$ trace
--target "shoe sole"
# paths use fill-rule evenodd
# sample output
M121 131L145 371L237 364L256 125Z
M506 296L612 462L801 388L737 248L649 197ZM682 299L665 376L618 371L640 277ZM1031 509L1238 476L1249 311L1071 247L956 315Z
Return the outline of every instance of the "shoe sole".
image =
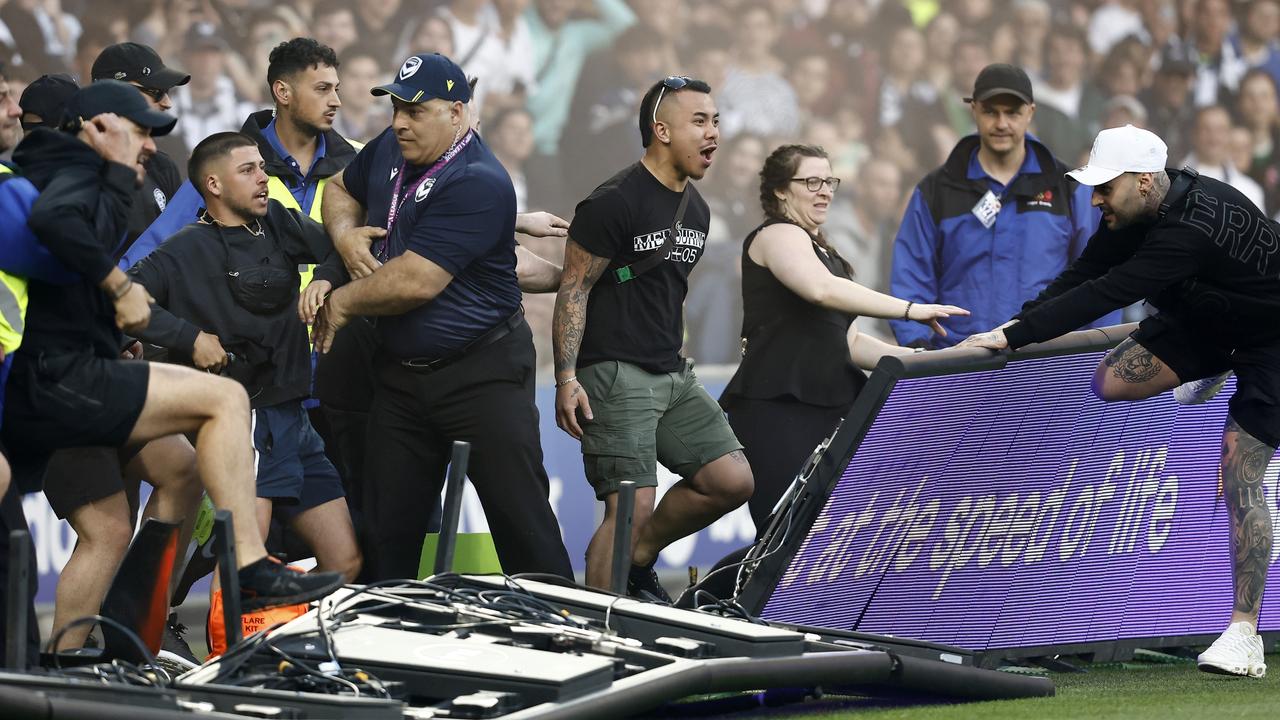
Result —
M241 612L245 613L298 604L311 602L322 598L333 592L344 585L344 581L339 577L338 579L326 585L301 593L289 596L277 597L257 598L246 600L242 598L241 603Z
M1227 675L1242 677L1246 677L1261 678L1265 676L1266 670L1265 665L1258 666L1232 665L1221 665L1203 661L1199 661L1197 666L1200 671L1212 674Z
M181 672L185 672L197 668L200 664L171 651L165 650L161 650L156 656L157 660L166 670L177 669Z

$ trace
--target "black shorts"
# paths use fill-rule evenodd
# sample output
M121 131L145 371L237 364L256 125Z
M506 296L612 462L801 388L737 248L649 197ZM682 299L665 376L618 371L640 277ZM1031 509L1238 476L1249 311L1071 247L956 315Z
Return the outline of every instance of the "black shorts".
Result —
M144 361L111 359L95 356L90 351L35 355L19 351L16 355L6 391L3 428L5 445L17 456L43 459L57 449L84 447L120 447L125 445L142 411L149 383L149 364Z
M119 448L96 447L64 449L53 452L45 468L43 482L45 495L56 516L62 520L84 505L101 500L121 491L125 492L132 517L136 517L139 503L139 481L126 479L124 469L142 449L138 445Z
M1229 402L1230 416L1248 433L1273 448L1280 446L1280 342L1255 347L1230 349L1212 343L1213 334L1164 312L1143 320L1131 337L1169 367L1183 383L1214 376L1232 369L1236 376L1236 390Z
M335 468L325 455L323 442L311 424L300 400L279 405L255 409L253 413L253 433L256 461L257 497L275 500L275 511L289 518L309 509L345 496L343 485Z

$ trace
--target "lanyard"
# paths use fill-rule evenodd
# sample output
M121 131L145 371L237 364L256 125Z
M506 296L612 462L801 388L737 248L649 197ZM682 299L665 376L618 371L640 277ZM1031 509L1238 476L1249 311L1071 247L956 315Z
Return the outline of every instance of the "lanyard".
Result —
M468 130L461 140L455 144L418 178L406 192L402 200L401 192L406 171L406 164L402 162L395 183L388 213L387 225L388 237L400 211L401 207L410 197L415 195L422 184L430 178L436 175L468 145L473 135L472 131Z

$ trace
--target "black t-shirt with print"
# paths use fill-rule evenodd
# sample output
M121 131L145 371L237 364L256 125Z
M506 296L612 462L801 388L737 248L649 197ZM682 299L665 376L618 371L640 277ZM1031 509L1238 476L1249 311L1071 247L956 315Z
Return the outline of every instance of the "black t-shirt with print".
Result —
M592 255L611 259L608 268L592 288L587 305L586 325L577 363L578 368L609 360L629 362L653 373L678 371L683 363L679 353L683 342L683 303L688 289L688 276L702 255L710 220L709 207L691 183L687 186L690 197L675 243L663 263L625 283L618 283L613 270L639 262L663 246L682 196L664 186L638 161L602 184L576 208L568 236Z

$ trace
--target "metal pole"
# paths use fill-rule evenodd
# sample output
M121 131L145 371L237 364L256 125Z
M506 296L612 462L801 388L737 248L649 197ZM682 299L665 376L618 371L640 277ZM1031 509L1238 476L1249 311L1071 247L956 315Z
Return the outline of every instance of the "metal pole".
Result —
M630 571L632 552L632 530L636 485L633 481L622 481L619 485L615 518L612 566L610 589L616 594L626 595L627 581Z
M7 586L7 617L5 618L8 635L5 651L7 667L16 672L23 672L26 668L26 648L28 631L28 607L30 600L31 566L30 562L31 538L26 529L14 529L9 533L9 555L8 559L9 575Z
M238 568L231 514L228 510L218 509L215 514L213 534L214 552L219 565L220 580L222 593L224 627L227 647L231 648L242 640L242 628L240 596L240 588L238 580Z
M452 446L452 453L446 479L446 486L441 525L438 541L433 574L450 572L453 566L464 483L468 465L470 444L462 441L455 441Z

